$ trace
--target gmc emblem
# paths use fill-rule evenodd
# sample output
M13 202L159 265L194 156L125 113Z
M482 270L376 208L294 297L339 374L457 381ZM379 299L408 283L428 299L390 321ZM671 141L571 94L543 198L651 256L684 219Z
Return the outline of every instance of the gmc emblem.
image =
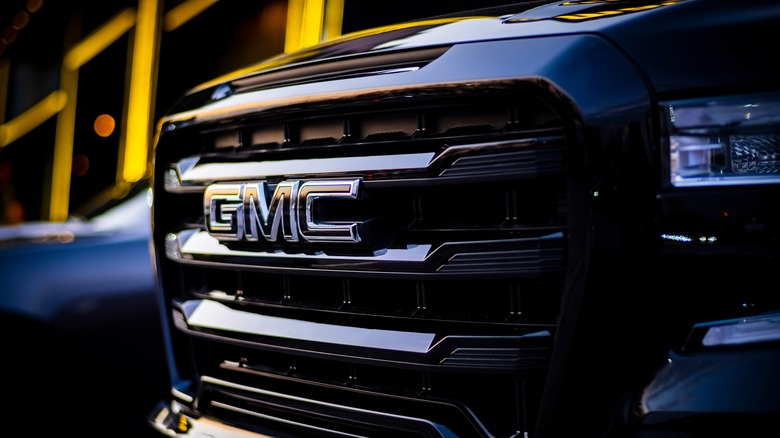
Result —
M324 199L357 199L360 179L348 180L318 181L284 181L277 184L269 198L270 188L267 182L233 183L219 183L209 185L204 194L204 207L205 223L208 233L219 240L230 241L259 241L261 238L270 242L284 241L291 242L360 242L359 222L334 222L320 221L316 216L315 204Z

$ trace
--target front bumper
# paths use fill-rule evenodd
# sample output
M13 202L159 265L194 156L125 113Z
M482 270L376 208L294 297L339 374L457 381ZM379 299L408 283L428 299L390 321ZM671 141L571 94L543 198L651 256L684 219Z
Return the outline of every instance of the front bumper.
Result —
M180 406L175 400L170 403L160 402L151 413L148 419L152 427L163 435L171 437L206 438L220 437L225 438L271 438L266 435L256 433L228 425L208 417L194 418L183 413Z

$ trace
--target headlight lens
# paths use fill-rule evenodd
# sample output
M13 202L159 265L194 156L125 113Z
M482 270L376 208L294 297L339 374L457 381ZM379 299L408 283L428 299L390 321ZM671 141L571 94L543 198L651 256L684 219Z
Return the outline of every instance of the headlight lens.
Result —
M668 130L668 161L670 182L676 187L721 185L780 183L780 96L754 95L712 99L706 99L670 102L663 104Z
M780 338L780 314L773 314L765 316L755 316L736 320L715 322L706 324L702 324L696 328L705 331L701 342L702 346L707 347L727 346L748 344L772 341L777 342Z

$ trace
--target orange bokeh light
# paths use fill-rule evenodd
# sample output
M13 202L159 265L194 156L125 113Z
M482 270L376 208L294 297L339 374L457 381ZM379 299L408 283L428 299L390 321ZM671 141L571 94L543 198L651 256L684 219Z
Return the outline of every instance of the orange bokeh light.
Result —
M95 120L94 125L94 129L97 134L102 137L107 137L113 133L115 128L115 122L114 118L107 114L100 114Z

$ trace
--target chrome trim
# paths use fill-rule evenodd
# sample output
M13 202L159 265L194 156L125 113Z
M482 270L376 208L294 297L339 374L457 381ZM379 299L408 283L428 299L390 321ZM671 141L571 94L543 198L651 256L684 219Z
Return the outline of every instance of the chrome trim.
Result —
M294 421L288 420L275 416L268 415L252 411L234 406L224 403L213 401L209 404L213 406L242 414L251 416L271 421L302 428L318 432L324 432L330 435L336 435L345 437L362 438L368 438L365 436L341 432L334 429L328 429Z
M377 411L339 404L331 403L313 399L295 396L291 395L238 384L208 376L201 376L201 383L234 389L274 398L292 401L298 404L302 403L333 410L348 412L355 414L367 415L388 420L400 421L421 426L425 426L427 430L435 431L443 436L453 436L451 432L445 426L438 424L426 419L388 413L389 412Z
M421 68L418 66L409 67L397 68L390 69L380 70L370 73L372 75L382 75L389 74L402 73L413 72L418 70Z
M261 180L273 177L283 176L287 179L315 178L322 179L338 175L362 173L390 173L424 171L437 166L445 166L447 161L454 160L475 153L494 152L525 148L560 140L560 136L546 136L537 138L529 138L451 146L438 155L432 152L371 156L326 158L320 159L298 159L274 161L256 161L229 163L198 163L198 157L187 157L172 165L171 169L179 178L176 183L166 184L166 190L170 192L198 191L215 182L232 182L251 180ZM446 167L439 172L441 177L447 171ZM389 168L387 163L394 163Z
M550 136L541 138L528 138L470 144L453 146L449 147L431 161L428 167L434 166L444 161L462 157L477 152L481 153L488 152L495 152L532 147L541 143L545 143L552 140L557 141L561 140L561 136Z
M194 167L195 167L200 159L199 157L188 157L171 164L164 176L164 187L166 191L175 193L180 192L196 191L201 189L198 187L190 187L184 182L183 175L190 171Z
M289 242L360 242L359 226L361 222L339 222L315 221L314 201L321 199L357 199L360 179L351 180L319 180L311 181L289 180L280 182L271 190L266 181L249 183L211 184L205 190L203 202L205 226L209 234L221 241L235 241L240 240L254 242L261 240L272 242L283 240ZM269 192L273 192L269 199Z
M432 436L451 437L455 435L445 426L426 419L319 401L237 384L203 375L201 379L202 386L209 385L213 387L245 392L272 399L277 403L287 402L292 405L307 405L312 414L322 416L324 412L341 414L343 418L357 416L370 419L372 424L376 424L380 427L389 428L399 424L405 424L409 427L416 430L423 436ZM164 435L177 438L270 438L269 436L252 432L223 423L210 416L196 417L187 415L176 402L167 403L161 402L155 408L148 418L150 425ZM236 407L225 403L215 401L210 404L215 407L283 423L345 436L357 436L352 434L292 421ZM482 432L479 436L486 436L483 426L475 424Z
M360 261L398 262L421 262L426 259L431 249L431 245L415 245L402 249L387 249L369 256L330 256L321 252L314 254L295 253L259 251L232 250L205 231L199 230L184 230L176 235L175 242L179 245L178 250L181 255L181 260L192 259L194 255L215 256L234 256L258 258L287 258L316 260L321 259L331 261L339 260ZM175 260L173 252L167 252L168 257Z
M315 221L314 206L314 201L320 199L358 199L359 179L344 181L308 181L303 183L298 193L298 203L301 217L298 223L302 237L309 242L360 242L359 226L360 222L349 222L339 223L319 222Z
M239 311L217 302L208 300L190 300L181 304L188 326L261 336L266 336L354 347L372 348L402 352L425 353L431 348L435 335L431 333L405 332L334 325L282 318Z
M171 388L171 393L174 397L187 402L192 403L194 399L193 398L192 396L179 390L174 387Z
M165 436L177 438L212 438L216 437L225 438L273 438L269 436L252 432L221 423L209 417L205 417L195 418L184 414L175 406L173 401L172 406L160 404L152 413L148 420L150 425L161 434ZM174 428L180 428L184 430L177 430Z
M364 172L393 172L405 170L425 169L434 157L434 152L425 153L390 155L312 159L301 159L274 161L261 161L230 163L205 163L193 166L182 173L181 182L183 186L196 187L202 187L215 182L239 181L244 180L259 180L282 175L289 178L301 178L314 176L321 180L324 176L331 175ZM389 162L393 165L388 167Z
M405 263L436 263L428 268L440 272L477 272L494 269L507 270L544 270L555 269L562 257L562 247L537 247L543 243L562 244L563 232L557 232L535 237L498 240L448 242L435 248L430 244L410 245L403 249L393 248L378 250L369 255L327 254L321 251L314 253L296 253L273 249L253 251L232 249L204 231L197 229L189 229L170 235L166 255L169 259L185 263L204 263L214 266L220 265L231 266L261 266L264 262L277 264L282 260L293 260L301 262L297 267L305 270L305 262L318 269L338 269L348 265L355 269L369 269L381 266L387 270Z

